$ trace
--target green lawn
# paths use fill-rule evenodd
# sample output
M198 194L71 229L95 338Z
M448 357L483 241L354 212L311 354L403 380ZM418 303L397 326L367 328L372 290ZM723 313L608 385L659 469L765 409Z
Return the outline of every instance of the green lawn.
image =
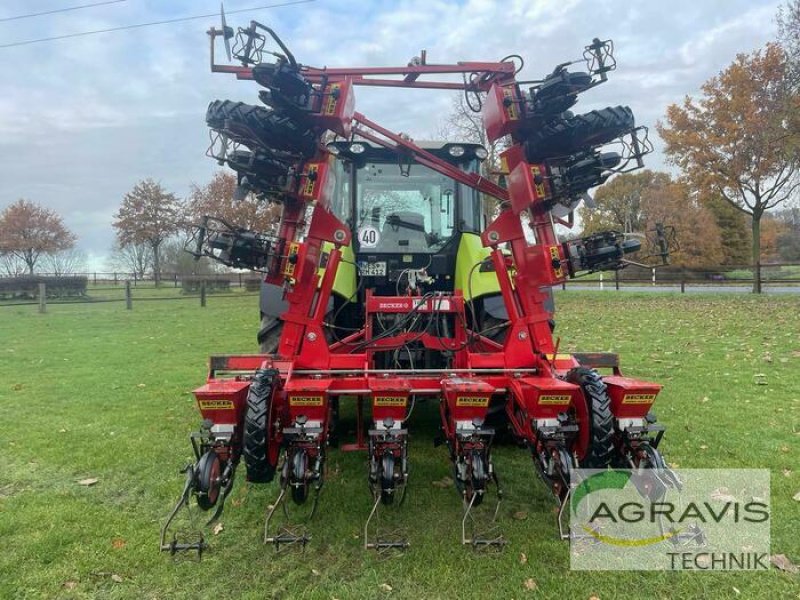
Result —
M289 552L278 555L260 543L264 510L277 493L276 485L250 487L237 482L212 549L201 562L176 561L157 551L158 526L181 489L182 477L177 471L191 456L187 435L199 422L190 389L202 383L208 353L253 352L257 299L230 295L209 297L207 309L194 302L139 302L130 313L119 303L54 306L43 316L33 306L0 308L0 445L5 457L0 472L0 598L32 597L149 598L524 598L619 598L717 597L800 598L800 578L775 569L767 573L657 573L569 572L568 544L557 540L553 504L525 452L512 447L499 447L494 460L507 492L500 523L511 545L501 554L480 554L459 546L460 501L453 487L434 486L450 473L445 447L433 448L437 416L433 405L421 405L412 418L411 481L405 506L386 517L405 527L413 547L387 560L361 550L360 531L370 507L364 455L330 451L327 483L312 528L314 539L304 554ZM771 469L773 509L772 551L800 564L800 503L791 499L800 489L800 304L796 298L734 296L605 294L558 292L560 348L621 352L626 373L665 384L655 410L668 429L663 447L669 462L685 467L766 467ZM76 481L91 477L100 481L90 488Z

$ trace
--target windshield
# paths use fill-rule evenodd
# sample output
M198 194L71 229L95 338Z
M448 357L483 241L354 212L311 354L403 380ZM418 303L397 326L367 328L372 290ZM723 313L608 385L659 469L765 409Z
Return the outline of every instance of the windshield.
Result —
M399 164L368 163L358 170L356 192L358 249L386 253L435 253L453 236L455 211L455 186L453 180L418 164L402 168L408 173L403 175Z

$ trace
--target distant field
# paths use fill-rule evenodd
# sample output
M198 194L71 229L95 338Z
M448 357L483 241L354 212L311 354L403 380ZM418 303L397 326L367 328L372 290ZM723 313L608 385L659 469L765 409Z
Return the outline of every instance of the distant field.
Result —
M208 353L254 352L258 298L233 293L209 297L206 309L197 300L140 302L129 312L119 303L52 306L41 316L34 306L0 307L0 446L5 459L0 471L0 598L485 598L795 598L800 594L799 577L774 569L768 573L639 573L569 572L568 544L558 541L552 500L535 475L528 453L513 447L500 447L494 459L508 499L501 508L501 526L511 545L501 554L480 554L459 546L461 504L453 487L433 486L451 473L445 449L432 447L438 418L433 404L421 405L412 417L411 481L405 506L387 517L404 528L412 544L410 551L386 560L361 550L361 529L370 507L364 455L330 451L328 479L311 529L314 539L304 554L289 552L277 556L260 542L264 512L277 493L276 484L259 487L237 482L222 520L224 529L210 540L214 547L201 562L175 561L157 551L158 529L183 485L179 470L191 456L187 434L199 425L191 389L203 383ZM791 499L800 489L800 303L796 298L736 296L618 294L558 291L557 330L563 350L620 351L625 373L665 384L654 411L668 428L663 447L669 462L685 467L763 467L771 469L773 509L772 551L800 564L800 503ZM94 487L77 485L83 478L98 478Z

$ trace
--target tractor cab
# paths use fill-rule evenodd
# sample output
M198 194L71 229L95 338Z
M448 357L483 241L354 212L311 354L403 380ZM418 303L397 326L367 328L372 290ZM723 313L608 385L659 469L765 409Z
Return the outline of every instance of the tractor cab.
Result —
M401 291L409 286L409 278L423 277L428 290L452 291L460 242L464 233L475 234L475 243L483 220L479 192L421 164L407 161L388 149L361 141L351 142L345 141L329 144L328 149L337 156L336 187L332 202L334 211L351 229L353 242L352 246L362 287L374 289L378 294ZM478 144L438 142L423 142L419 145L427 151L467 172L478 172L487 154L485 148Z

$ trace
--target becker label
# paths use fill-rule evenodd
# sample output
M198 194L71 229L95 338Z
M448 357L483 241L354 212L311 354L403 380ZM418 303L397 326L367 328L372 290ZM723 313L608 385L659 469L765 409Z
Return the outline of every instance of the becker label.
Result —
M305 395L303 396L290 396L289 401L290 406L323 406L323 396L317 396Z
M234 409L234 401L227 399L208 399L204 400L199 400L198 402L200 410L230 410Z
M656 398L656 394L626 394L623 399L622 404L652 404Z
M570 404L572 397L568 394L549 394L547 395L542 395L539 397L538 404L543 405L559 405Z
M474 397L470 396L468 397L460 396L456 398L456 407L488 407L489 403L489 397Z

